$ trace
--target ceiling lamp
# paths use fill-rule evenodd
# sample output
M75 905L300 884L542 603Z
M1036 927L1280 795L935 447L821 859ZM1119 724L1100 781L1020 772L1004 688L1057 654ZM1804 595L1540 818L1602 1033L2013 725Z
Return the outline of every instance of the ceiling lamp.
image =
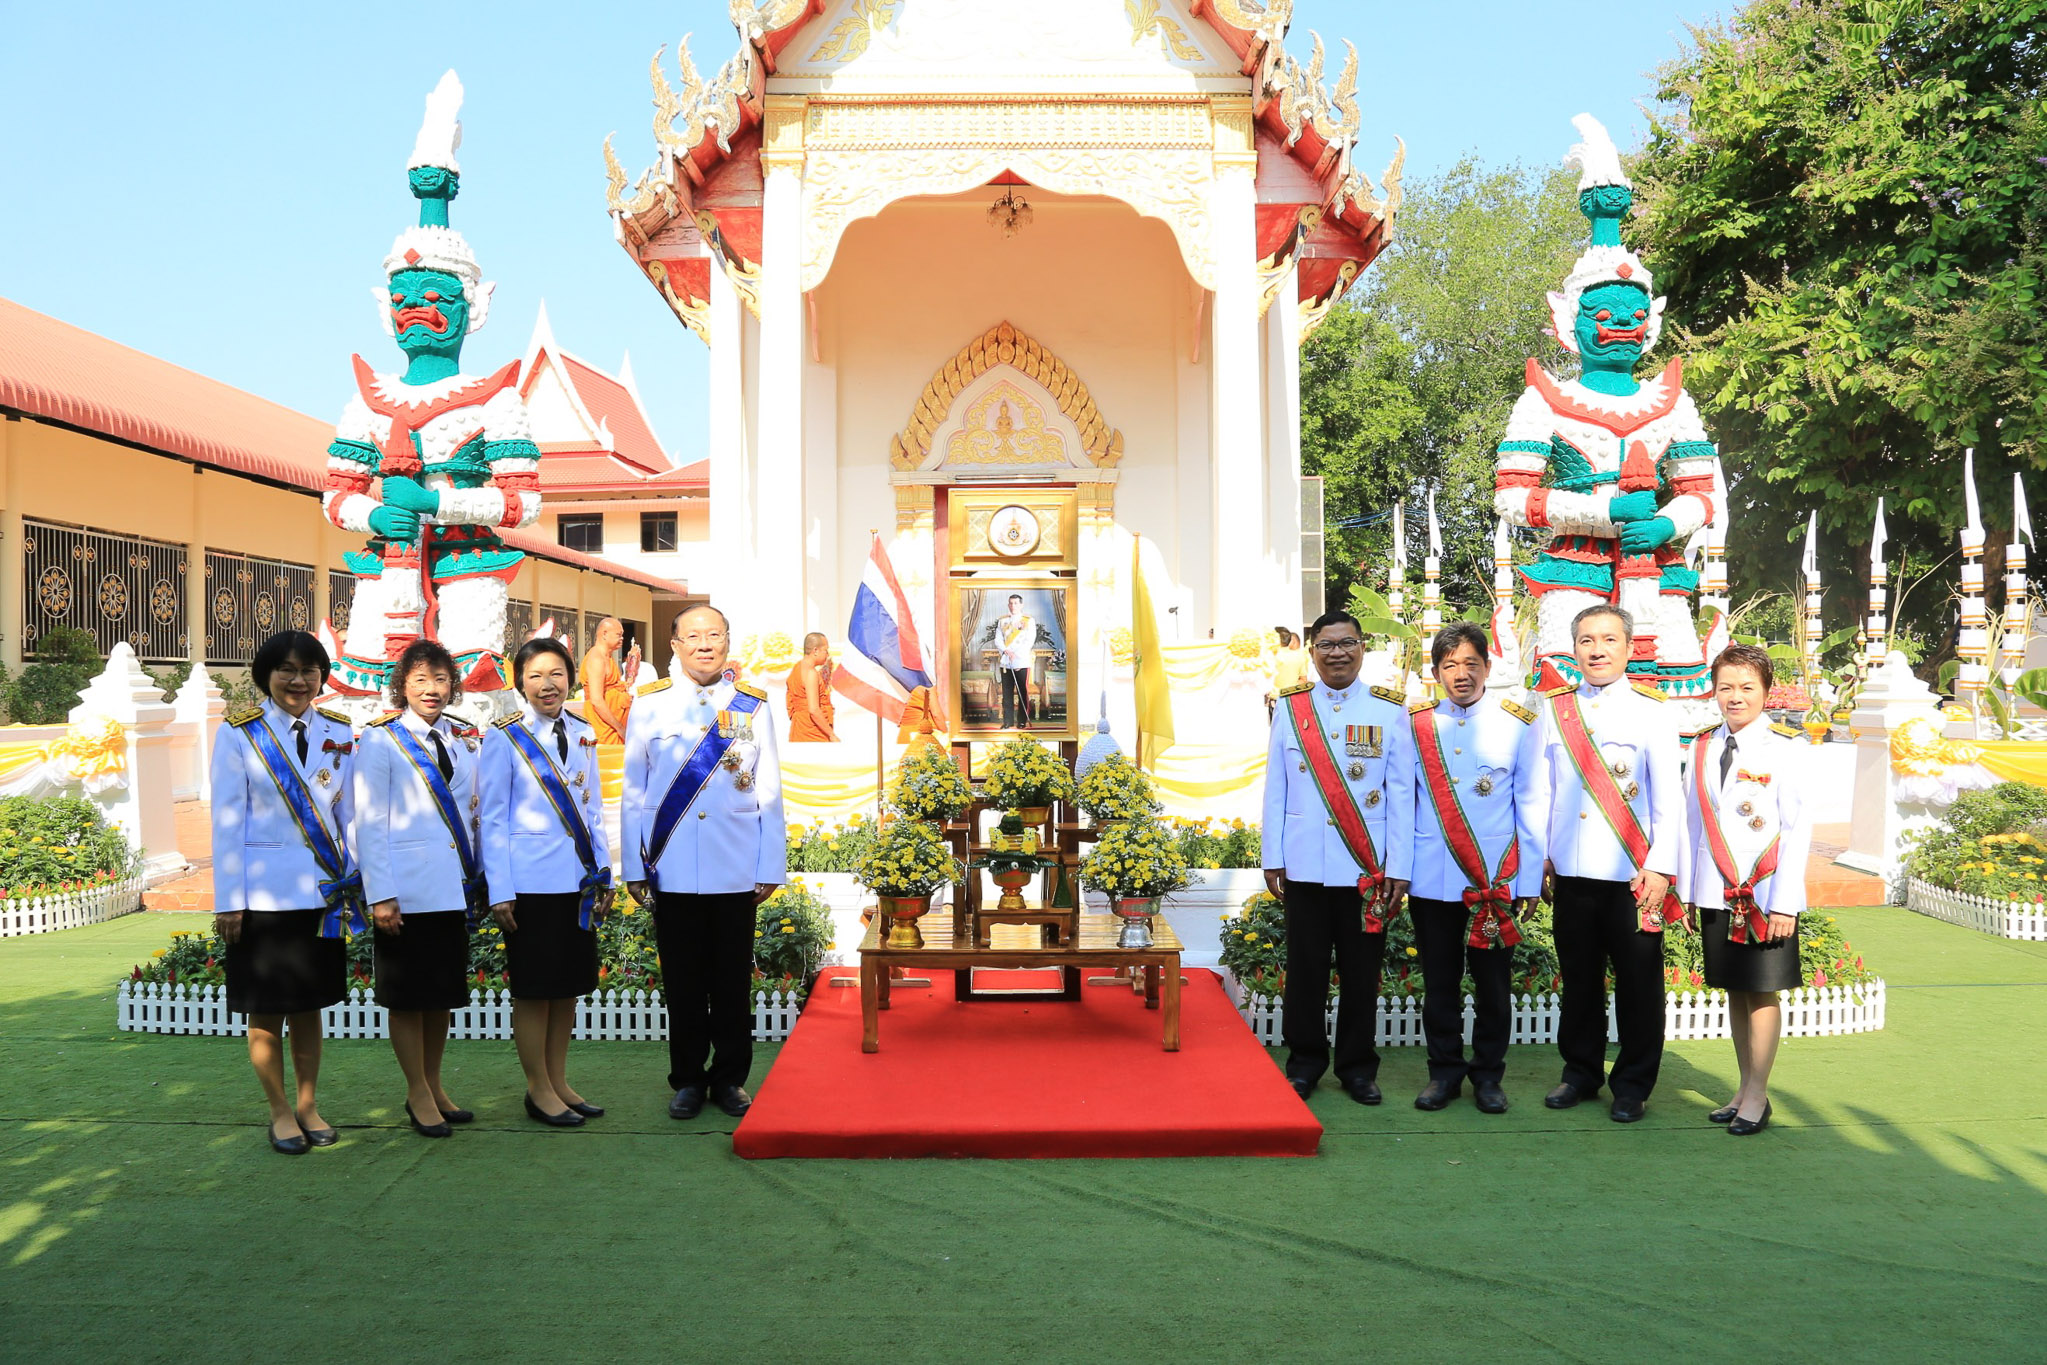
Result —
M1015 236L1018 231L1032 223L1034 214L1029 202L1016 195L1014 189L1006 189L1004 195L990 206L987 217L990 226L1000 228L1006 238Z

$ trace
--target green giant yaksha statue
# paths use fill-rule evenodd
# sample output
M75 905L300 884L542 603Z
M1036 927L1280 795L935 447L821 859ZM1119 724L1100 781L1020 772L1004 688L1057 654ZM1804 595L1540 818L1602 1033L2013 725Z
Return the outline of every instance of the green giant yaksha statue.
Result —
M1684 563L1684 542L1725 512L1719 461L1673 359L1655 378L1639 380L1633 371L1659 337L1666 300L1655 296L1650 271L1622 242L1619 229L1632 204L1632 190L1607 131L1587 113L1573 119L1583 138L1567 163L1582 167L1578 205L1591 222L1591 242L1558 291L1549 295L1555 336L1582 364L1577 379L1556 379L1531 358L1526 363L1526 383L1498 449L1495 509L1508 523L1552 533L1547 550L1518 573L1539 600L1533 683L1540 688L1578 681L1570 622L1580 609L1597 602L1617 603L1637 623L1629 678L1693 703L1681 720L1688 733L1713 723L1704 702L1711 690L1690 604L1699 576Z
M484 325L492 290L464 237L449 226L449 207L459 189L461 83L450 70L432 93L408 170L410 190L419 203L419 222L399 235L384 263L386 287L373 290L383 325L408 360L403 374L376 373L360 356L353 358L358 393L348 402L328 451L324 512L342 530L371 533L367 548L346 556L356 584L350 620L331 682L343 694L381 692L392 664L409 643L423 636L441 641L457 659L465 689L479 693L503 689L507 586L524 557L504 545L493 528L530 526L539 515L538 458L517 386L518 361L481 378L460 371L464 337Z

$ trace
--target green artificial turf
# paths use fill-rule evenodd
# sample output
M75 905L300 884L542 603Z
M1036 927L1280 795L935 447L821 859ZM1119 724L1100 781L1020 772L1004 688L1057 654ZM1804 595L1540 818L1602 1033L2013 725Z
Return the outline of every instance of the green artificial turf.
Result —
M1325 1085L1313 1105L1328 1131L1315 1160L742 1162L730 1155L728 1119L667 1120L661 1044L577 1044L571 1076L612 1113L583 1131L549 1132L519 1116L520 1078L509 1043L452 1043L448 1085L480 1118L448 1142L423 1142L403 1128L395 1067L383 1042L330 1042L322 1104L342 1143L294 1160L270 1154L240 1040L124 1034L113 1029L113 981L178 922L157 914L0 944L0 1336L7 1359L281 1361L541 1358L808 1360L2040 1359L2047 1306L2047 944L2008 944L1898 910L1835 911L1852 942L1891 982L1888 1028L1877 1035L1786 1042L1777 1071L1773 1129L1737 1142L1703 1120L1733 1087L1727 1042L1673 1044L1646 1122L1623 1128L1596 1105L1553 1114L1539 1103L1558 1070L1552 1049L1515 1048L1508 1063L1512 1113L1488 1119L1465 1102L1429 1115L1408 1104L1425 1079L1420 1049L1390 1049L1380 1077L1388 1103L1366 1110Z

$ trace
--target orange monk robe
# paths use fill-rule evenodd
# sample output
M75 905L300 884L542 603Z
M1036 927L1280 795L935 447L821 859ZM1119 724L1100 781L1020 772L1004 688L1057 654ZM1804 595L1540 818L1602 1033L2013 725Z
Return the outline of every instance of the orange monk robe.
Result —
M936 728L936 719L932 712L929 688L921 686L911 690L906 700L897 740L899 744L909 745L918 742L920 737L929 741Z
M786 681L786 708L791 721L789 738L791 742L830 742L833 738L831 730L835 720L835 709L829 688L813 663L804 658L791 669ZM822 729L810 713L810 701L814 694L824 722Z
M594 707L585 704L585 716L594 728L597 742L601 745L623 744L623 730L633 698L633 693L609 652L594 646L584 658L580 679L586 698L599 697L619 723L618 729L608 725Z

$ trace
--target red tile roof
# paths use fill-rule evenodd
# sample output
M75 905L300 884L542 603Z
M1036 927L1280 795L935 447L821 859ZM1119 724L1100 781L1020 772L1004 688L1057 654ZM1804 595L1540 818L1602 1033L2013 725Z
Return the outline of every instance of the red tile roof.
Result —
M671 464L631 392L621 383L570 355L549 351L561 359L566 376L591 417L611 432L613 453L648 473L663 472Z
M167 455L317 494L325 483L325 451L333 429L322 421L0 298L0 407ZM506 543L528 553L669 593L684 591L680 584L561 546L530 530L501 532Z

